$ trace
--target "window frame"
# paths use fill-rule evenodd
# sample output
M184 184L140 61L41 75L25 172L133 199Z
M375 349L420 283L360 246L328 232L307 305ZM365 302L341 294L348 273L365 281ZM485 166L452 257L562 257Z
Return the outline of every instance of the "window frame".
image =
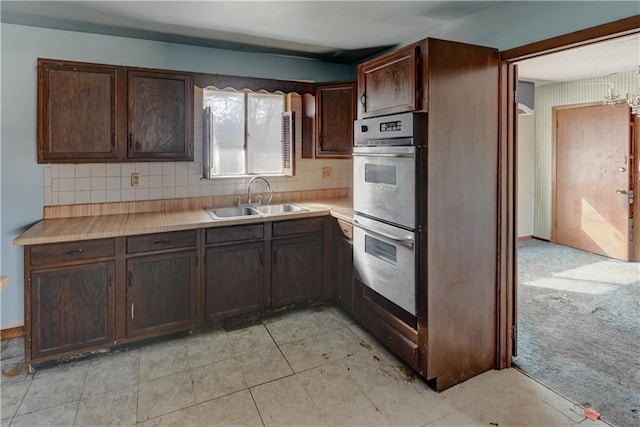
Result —
M280 91L269 92L265 90L254 91L250 89L236 90L232 88L228 88L220 89L216 87L205 87L203 91L203 154L202 158L203 162L203 179L211 180L229 178L234 178L253 177L258 175L279 177L290 176L294 176L294 166L295 162L293 129L294 121L292 116L288 116L289 127L285 129L284 124L286 120L285 116L292 113L290 102L288 95ZM212 174L211 159L212 142L207 106L204 101L205 95L207 91L235 93L242 94L243 110L244 121L243 126L243 172L235 174ZM253 172L249 171L249 152L250 148L249 139L249 97L251 94L258 95L278 95L282 97L283 109L280 114L281 119L280 126L283 131L280 141L281 159L281 170L278 172ZM286 153L290 154L288 160L285 157ZM285 144L289 144L289 148L285 148Z

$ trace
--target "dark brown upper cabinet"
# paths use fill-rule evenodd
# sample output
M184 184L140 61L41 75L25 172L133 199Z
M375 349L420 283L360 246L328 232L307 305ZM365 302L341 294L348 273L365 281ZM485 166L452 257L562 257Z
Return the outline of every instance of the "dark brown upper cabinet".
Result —
M343 83L323 84L316 86L316 137L315 152L317 158L342 158L351 157L353 146L353 123L356 117L355 82L347 82Z
M45 59L38 59L38 163L68 163L193 160L193 81L190 73L185 73Z
M191 76L187 74L180 74L145 71L128 71L128 143L127 154L129 159L193 160L192 142L193 120L192 115L193 107L193 88Z
M418 74L419 46L411 46L374 59L359 65L358 70L358 118L366 118L410 111L419 110L421 105L421 100L419 95Z
M58 61L39 60L38 65L38 163L81 161L118 161L118 153L116 141L116 105L117 69L113 66L73 63Z

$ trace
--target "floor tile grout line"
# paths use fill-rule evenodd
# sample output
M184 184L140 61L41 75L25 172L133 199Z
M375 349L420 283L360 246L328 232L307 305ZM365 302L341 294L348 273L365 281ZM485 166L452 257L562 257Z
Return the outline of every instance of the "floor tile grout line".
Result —
M252 400L260 418L263 427L266 426L262 415L256 401L251 388L248 389L248 390L252 399Z
M31 377L29 380L29 384L22 397L20 400L19 404L17 406L9 424L10 426L13 422L13 421L18 415L19 410L24 401L24 400L30 389L33 383L33 379ZM29 375L28 373L27 376Z
M138 350L138 358L137 365L138 363L137 376L136 399L136 424L140 423L138 419L139 417L140 393L140 383L141 361L142 355Z
M275 340L271 332L267 326L266 326L263 321L263 325L271 338L276 347L289 367L294 376L296 374L295 370L293 368L280 347L280 346Z

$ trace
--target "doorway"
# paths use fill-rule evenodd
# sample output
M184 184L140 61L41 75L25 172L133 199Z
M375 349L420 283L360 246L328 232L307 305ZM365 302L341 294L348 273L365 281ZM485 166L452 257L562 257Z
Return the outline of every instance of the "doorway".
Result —
M628 20L590 29L582 34L574 34L503 52L503 131L506 143L501 146L506 159L502 165L506 178L500 182L503 202L501 230L513 238L501 239L503 252L507 261L500 264L506 289L501 293L504 323L500 324L502 344L514 352L513 364L526 366L532 359L541 369L537 372L531 367L526 368L548 386L564 370L571 372L566 384L575 385L579 382L586 390L597 391L595 398L607 395L609 386L616 380L606 375L603 367L578 372L571 367L591 364L596 355L613 352L614 356L603 366L613 365L622 381L637 381L639 377L628 374L635 371L638 363L639 346L638 324L634 322L640 302L638 280L617 279L610 283L611 263L618 263L631 270L630 277L635 278L640 276L639 264L625 263L563 246L551 244L552 217L550 208L552 199L551 108L549 108L549 139L546 153L548 161L544 164L536 163L533 168L537 177L533 187L546 198L548 207L543 214L536 210L530 236L539 237L546 241L533 240L517 241L520 213L516 213L516 188L521 189L523 184L516 178L517 151L515 141L518 119L514 112L515 98L512 94L517 83L516 65L526 59L538 57L577 46L594 44L596 40L615 38L638 33L637 17ZM620 425L638 424L637 383L631 383L631 403L616 412L632 418L617 418L610 406L579 394L575 388L559 391L578 404L606 408L603 417ZM612 342L605 339L591 340L589 334L578 334L572 326L562 322L566 320L576 321L577 326L595 326L594 318L599 317L618 325L623 324L631 334ZM553 361L551 355L560 354L558 343L568 343L573 353L554 360L552 366L542 364ZM625 346L623 352L632 349L624 368L615 354L621 346ZM628 321L618 322L610 320L623 318L621 300L634 316ZM557 105L567 105L602 101L600 94L596 99L577 99ZM612 296L605 291L613 288L631 291L631 295L620 298L620 294ZM589 302L589 292L618 303L606 304L601 301ZM606 85L603 90L583 87L580 94L595 92L607 94ZM597 258L576 264L581 255ZM634 117L634 133L637 142L638 119ZM511 354L509 350L503 359L509 367ZM544 340L550 341L547 351L543 350ZM637 222L638 210L636 202L633 213ZM570 255L557 249L575 251ZM597 271L603 267L607 278ZM638 227L633 240L638 243ZM536 103L536 115L542 112ZM604 333L606 339L615 335ZM549 338L560 337L555 343ZM551 385L558 390L560 385Z

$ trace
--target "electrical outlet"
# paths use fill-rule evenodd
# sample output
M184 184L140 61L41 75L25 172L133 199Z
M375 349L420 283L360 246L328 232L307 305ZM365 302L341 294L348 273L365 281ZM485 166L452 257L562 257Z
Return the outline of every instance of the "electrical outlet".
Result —
M140 181L140 173L132 173L131 176L131 187L136 187L139 185Z
M331 167L322 167L322 178L330 178L331 176Z

